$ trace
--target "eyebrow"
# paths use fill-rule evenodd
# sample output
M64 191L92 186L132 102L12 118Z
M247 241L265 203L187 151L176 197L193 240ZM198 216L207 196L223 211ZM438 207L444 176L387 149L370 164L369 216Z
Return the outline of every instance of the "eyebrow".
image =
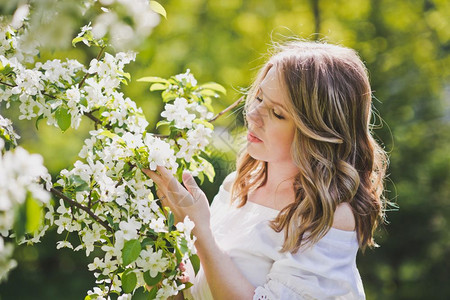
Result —
M287 110L283 104L282 106L282 104L275 101L271 99L269 98L271 97L267 97L263 90L261 86L258 88L258 92L261 92L263 94L264 98L266 98L268 102L275 106L277 106L284 110L286 113L287 111Z

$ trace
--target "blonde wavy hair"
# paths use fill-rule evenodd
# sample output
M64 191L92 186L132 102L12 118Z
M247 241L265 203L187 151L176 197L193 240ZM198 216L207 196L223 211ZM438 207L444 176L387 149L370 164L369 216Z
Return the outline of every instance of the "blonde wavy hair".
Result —
M293 185L296 197L295 201L282 209L270 225L277 232L284 231L284 243L281 251L297 252L301 246L314 244L328 232L332 225L334 213L339 204L345 202L350 203L356 222L356 229L359 245L363 250L368 246L374 246L373 234L379 222L384 219L386 202L383 196L383 184L388 160L385 152L374 139L371 134L372 95L366 68L354 50L321 42L292 41L275 47L275 53L260 70L247 95L246 108L255 100L259 86L270 68L274 65L279 73L282 83L288 92L289 98L287 109L296 126L296 130L291 150L292 158L299 170ZM264 185L267 180L267 163L253 159L244 148L238 158L236 167L237 175L232 188L232 198L242 207L247 201L247 196L250 191Z

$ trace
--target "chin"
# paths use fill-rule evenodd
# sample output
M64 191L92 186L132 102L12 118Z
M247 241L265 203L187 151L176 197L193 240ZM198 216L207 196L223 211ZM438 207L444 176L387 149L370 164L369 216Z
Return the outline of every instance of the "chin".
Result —
M257 151L251 147L247 146L247 151L250 156L251 157L256 160L263 161L267 161L267 158L259 151Z

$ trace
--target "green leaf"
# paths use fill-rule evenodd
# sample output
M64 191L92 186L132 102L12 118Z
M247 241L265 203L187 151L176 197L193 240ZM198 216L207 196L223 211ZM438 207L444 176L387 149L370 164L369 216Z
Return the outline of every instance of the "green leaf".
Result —
M163 6L159 3L155 1L150 1L150 8L157 13L163 16L167 19L167 15L166 11Z
M144 273L144 280L149 287L153 286L157 284L161 281L162 277L162 273L159 272L155 277L151 277L150 272L151 271L148 271Z
M174 218L174 214L171 212L169 212L168 226L169 232L172 228L172 226L174 226L175 219Z
M26 222L27 212L26 207L25 205L21 205L16 208L13 229L17 239L24 236L26 232Z
M129 80L131 80L131 76L130 73L125 72L121 71L118 71L118 74L123 76L124 77Z
M191 263L193 267L195 275L197 275L198 272L200 268L200 260L198 256L194 254L190 258Z
M148 197L147 197L149 201L153 201L155 199L153 193L149 193Z
M112 139L116 137L117 135L108 130L104 130L98 135L102 135L108 137Z
M203 104L209 111L214 112L214 108L212 106L212 102L210 97L203 97L203 102L204 100Z
M166 84L159 83L155 83L151 85L150 90L150 91L165 90L166 90L167 86Z
M194 285L190 282L187 282L183 284L185 285L185 286L183 290L189 289L189 288L193 286Z
M153 240L149 238L144 238L144 239L141 243L142 250L143 249L145 249L148 245L153 246L154 244L154 240Z
M70 127L71 123L71 115L69 114L67 109L63 107L59 107L56 111L55 113L55 117L58 125L63 132L67 130Z
M80 101L79 103L84 106L87 107L88 107L88 103L86 97L82 97L81 96Z
M149 293L148 297L146 298L149 300L155 299L157 294L158 289L155 285L155 287L153 287Z
M163 102L168 102L174 100L179 96L171 90L164 90L161 95L163 99Z
M161 127L159 126L170 125L172 122L164 120L159 121L156 125L156 129L157 128Z
M203 173L207 176L209 181L212 182L213 182L215 176L215 172L214 167L211 163L202 157L199 157L199 159L204 167Z
M69 184L73 186L74 186L76 192L86 191L90 190L90 188L89 184L82 179L79 175L72 175L68 177L69 181Z
M75 47L77 43L81 42L82 41L86 39L83 37L76 37L72 40L72 44L74 48Z
M200 181L200 185L202 185L204 181L204 174L203 173L199 173L197 176Z
M137 283L137 277L135 273L130 270L132 269L129 269L125 271L122 276L122 287L124 292L127 293L132 293Z
M139 241L135 239L134 240L126 241L122 250L122 253L123 265L128 265L135 261L138 258L141 251L141 245Z
M159 77L149 76L151 77L143 77L136 80L139 82L143 82L160 83L164 83L169 84L169 81L166 79Z
M2 74L6 76L14 70L9 64L5 66L4 65L0 63L0 74Z
M183 255L189 250L187 243L187 240L186 239L182 239L180 243L180 250Z
M221 85L217 83L213 82L210 82L203 84L200 86L201 88L213 90L224 94L225 96L226 94L226 89Z
M197 119L193 120L193 123L202 124L206 127L212 130L214 130L214 126L209 122L202 119Z
M205 90L201 90L199 93L203 96L209 97L213 97L217 96L217 93L215 91L208 89L203 89Z
M41 116L40 114L36 120L35 125L35 126L37 130L39 129L38 126L39 121L43 119L44 117L43 113Z
M90 190L90 186L86 183L83 184L76 187L75 188L75 192L89 191Z
M106 215L105 218L111 226L112 224L113 226L114 222L113 217L109 215Z
M26 201L25 206L26 204L26 222L25 229L26 227L26 232L31 233L35 232L39 227L41 223L42 217L42 212L43 212L42 208L36 200L31 197L31 195L28 195Z

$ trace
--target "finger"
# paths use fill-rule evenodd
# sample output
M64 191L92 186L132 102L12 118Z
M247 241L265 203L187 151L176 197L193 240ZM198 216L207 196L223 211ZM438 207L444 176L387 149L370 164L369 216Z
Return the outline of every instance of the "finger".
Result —
M194 198L196 200L200 199L200 198L203 194L203 192L200 187L199 188L194 178L190 172L184 171L182 176L184 185L189 192Z
M184 188L173 175L168 169L162 166L157 166L157 170L152 172L158 176L158 178L156 178L157 182L156 182L160 187L162 186L172 194L178 195L180 191L182 194L182 192ZM166 194L170 197L172 195Z
M154 183L155 183L159 186L162 185L163 181L160 175L156 173L156 172L149 169L141 169L143 173L147 175L150 179L152 179Z
M165 198L166 197L162 190L161 189L157 189L156 192L157 195L159 199Z
M162 179L169 179L173 177L173 175L168 169L163 166L157 166L157 169L156 169L159 173Z
M140 170L145 174L150 177L152 172L154 172L149 169L143 168Z
M160 183L156 183L159 184L159 187L164 189L164 192L167 197L168 203L172 210L176 208L174 206L186 207L190 206L195 203L195 201L190 192L186 190L186 188L172 175L168 169L162 166L158 166L157 170L160 174ZM192 177L192 179L195 184L195 180ZM202 191L197 187L200 192Z
M156 192L157 195L159 200L161 203L163 207L167 207L168 206L168 202L166 194L160 189L159 188Z

